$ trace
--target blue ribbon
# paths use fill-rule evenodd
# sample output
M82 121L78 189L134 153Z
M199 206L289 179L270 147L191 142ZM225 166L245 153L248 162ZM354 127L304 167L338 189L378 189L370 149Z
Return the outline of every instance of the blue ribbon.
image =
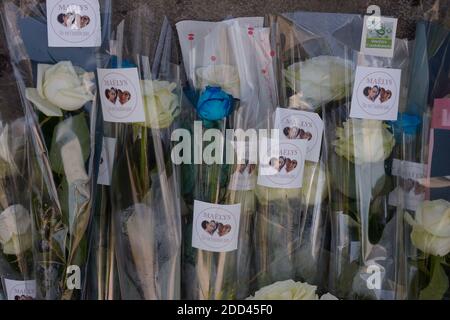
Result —
M413 114L405 113L399 113L397 121L390 121L390 124L393 129L395 137L397 142L401 141L401 135L403 134L412 135L416 135L419 130L422 123L422 119L418 116Z
M122 60L120 66L119 65L117 56L112 56L110 62L111 69L112 68L133 68L137 67L135 64L127 60Z

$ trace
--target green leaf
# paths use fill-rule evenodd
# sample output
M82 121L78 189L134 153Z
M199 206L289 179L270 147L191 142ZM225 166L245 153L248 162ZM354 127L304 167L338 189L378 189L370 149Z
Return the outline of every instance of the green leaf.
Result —
M432 257L432 272L431 279L427 287L420 292L419 300L441 300L445 294L449 287L449 280L445 272L445 271L441 265L441 258L437 257Z
M61 122L54 128L53 132L53 136L51 144L50 155L50 164L53 171L58 174L64 175L64 170L61 155L61 147L56 141L56 137L58 130L64 126L69 126L71 131L79 140L81 147L84 161L88 160L90 153L90 133L85 116L84 114L79 114L75 116L70 117Z

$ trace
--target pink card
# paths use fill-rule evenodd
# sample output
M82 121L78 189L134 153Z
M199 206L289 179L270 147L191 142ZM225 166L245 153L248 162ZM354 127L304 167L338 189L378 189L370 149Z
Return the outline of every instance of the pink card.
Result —
M433 109L432 118L432 128L450 130L450 98L445 98L441 99L435 99L435 104Z

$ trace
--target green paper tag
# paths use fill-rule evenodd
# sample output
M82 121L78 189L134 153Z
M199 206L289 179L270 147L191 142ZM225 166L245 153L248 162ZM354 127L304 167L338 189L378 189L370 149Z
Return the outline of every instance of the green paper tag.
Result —
M376 16L365 16L361 43L361 52L364 54L385 57L393 57L398 19Z

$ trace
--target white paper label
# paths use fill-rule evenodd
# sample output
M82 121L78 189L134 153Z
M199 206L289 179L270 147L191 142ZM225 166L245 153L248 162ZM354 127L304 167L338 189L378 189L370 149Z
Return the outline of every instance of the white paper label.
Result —
M307 141L307 149L306 160L314 162L319 162L324 127L323 122L319 115L315 113L283 108L277 108L275 115L275 128L280 130L281 139L296 140L303 140Z
M273 188L292 189L303 187L302 186L305 160L306 158L307 144L306 140L280 140L278 144L272 143L274 140L265 141L265 139L261 139L260 150L268 149L268 151L266 159L260 159L258 179L257 184L263 186Z
M394 159L392 167L392 175L403 178L402 184L403 188L399 186L389 194L389 205L397 206L402 202L407 210L415 211L421 202L422 203L425 199L425 187L418 182L426 176L426 165L421 163L416 163ZM403 199L400 201L399 197Z
M123 69L98 69L99 85L104 120L107 122L122 123L130 123L145 122L145 114L139 77L137 68L125 68Z
M100 162L99 170L97 183L101 185L105 185L107 186L111 185L111 180L113 169L113 165L116 146L116 139L112 138L104 137L103 140L103 144Z
M48 47L99 47L101 44L101 27L100 8L98 0L47 0L47 17Z
M195 200L194 205L193 227L192 240L192 247L212 252L229 252L237 250L238 244L239 226L240 220L241 204L229 205L224 205L207 203Z
M397 24L398 19L376 16L365 16L361 44L361 52L367 55L386 57L393 57L395 44Z
M4 279L4 283L6 295L8 300L34 300L36 297L36 280L24 281L20 281Z
M383 120L397 120L400 91L401 69L377 68L358 66L356 72L355 81L351 105L351 112L350 117L355 118Z

